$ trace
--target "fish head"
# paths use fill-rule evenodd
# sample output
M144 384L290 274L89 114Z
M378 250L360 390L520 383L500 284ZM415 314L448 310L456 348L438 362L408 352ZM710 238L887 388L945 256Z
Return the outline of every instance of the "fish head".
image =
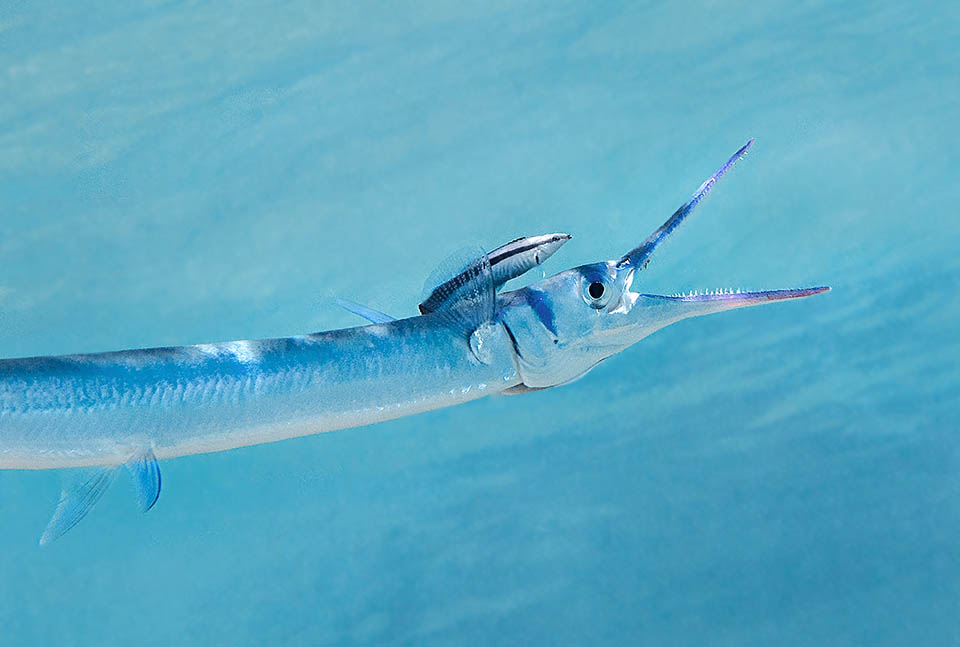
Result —
M527 287L505 295L499 318L506 328L513 344L522 381L526 387L541 388L559 385L580 377L602 361L622 351L662 328L680 320L735 309L812 296L828 290L826 286L748 292L725 290L669 295L649 294L633 290L634 268L618 267L617 260L584 265L566 270Z
M726 171L746 152L752 140L698 189L694 196L643 242L615 260L586 264L566 270L521 289L501 294L498 319L506 329L514 348L519 373L524 386L531 388L545 388L565 383L583 375L600 362L622 351L667 325L685 319L730 310L807 297L827 291L827 286L747 292L731 290L687 294L663 295L645 293L633 288L637 274L647 266L654 251L692 210Z

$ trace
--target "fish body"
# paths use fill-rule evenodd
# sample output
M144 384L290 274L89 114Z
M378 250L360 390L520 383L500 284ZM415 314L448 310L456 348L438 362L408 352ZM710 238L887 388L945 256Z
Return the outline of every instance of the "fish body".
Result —
M485 336L491 363L478 362L470 348L468 337L440 316L420 316L387 323L285 338L52 357L0 360L0 469L40 469L122 464L141 448L150 447L158 459L215 451L373 423L468 401L519 384L509 340L503 328L494 328Z
M418 316L401 320L344 299L340 305L376 323L372 325L284 338L76 355L0 360L0 469L94 468L92 474L65 490L39 543L51 542L78 523L106 490L122 464L131 472L141 510L150 510L162 489L158 460L229 449L384 421L500 393L527 393L566 384L659 329L682 319L819 294L828 287L746 292L726 290L713 293L666 296L639 292L632 288L656 249L689 215L731 167L746 154L752 139L719 169L653 234L621 258L573 267L519 289L497 293L504 284L542 262L570 238L566 233L518 239L488 254L481 252L439 270Z

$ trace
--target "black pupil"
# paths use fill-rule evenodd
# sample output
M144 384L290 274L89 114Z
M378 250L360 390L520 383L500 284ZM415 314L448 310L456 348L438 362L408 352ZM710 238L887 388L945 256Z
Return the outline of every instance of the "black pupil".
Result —
M598 299L602 297L605 289L603 284L600 282L592 282L588 288L588 292L591 298Z

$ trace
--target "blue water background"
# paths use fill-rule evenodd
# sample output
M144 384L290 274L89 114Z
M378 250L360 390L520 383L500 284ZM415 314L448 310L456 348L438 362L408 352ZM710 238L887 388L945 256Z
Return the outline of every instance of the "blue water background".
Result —
M832 285L834 291L808 300L690 320L663 330L569 386L517 398L495 398L375 426L163 463L164 492L156 509L140 516L124 476L83 523L46 550L35 544L58 498L57 472L0 472L0 645L353 644L960 645L960 237L957 118L960 113L960 13L955 2L452 3L78 3L6 1L0 5L0 357L27 356L286 335L357 324L329 300L342 295L397 315L412 315L424 279L448 252L466 243L494 247L517 236L566 230L575 238L545 265L545 272L620 255L654 229L749 136L754 147L637 279L644 291Z

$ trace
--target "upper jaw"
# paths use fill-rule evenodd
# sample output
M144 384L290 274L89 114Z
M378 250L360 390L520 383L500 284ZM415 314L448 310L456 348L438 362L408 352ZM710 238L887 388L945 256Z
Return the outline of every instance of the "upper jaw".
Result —
M635 270L645 268L657 247L676 230L679 225L686 219L717 183L736 163L744 157L755 140L750 139L709 178L704 182L700 186L690 199L674 212L671 217L641 243L618 260L616 266L618 270L630 268Z

